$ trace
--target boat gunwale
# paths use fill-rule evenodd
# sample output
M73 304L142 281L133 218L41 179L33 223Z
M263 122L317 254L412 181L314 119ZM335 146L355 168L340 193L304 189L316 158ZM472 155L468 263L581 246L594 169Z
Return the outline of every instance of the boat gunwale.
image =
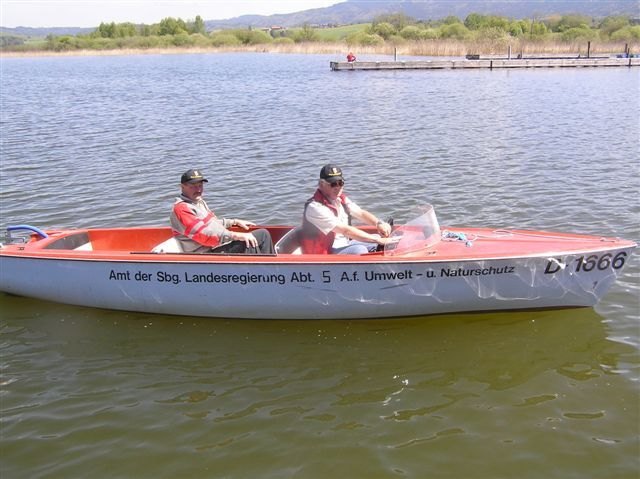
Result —
M377 254L367 255L332 255L310 254L301 255L291 254L265 255L229 255L215 254L130 252L126 251L57 251L53 250L15 251L0 249L0 257L9 257L19 259L33 259L57 261L78 261L110 263L181 264L190 265L202 264L247 265L330 265L429 264L511 260L525 260L537 258L545 259L570 255L581 255L636 248L637 244L631 241L621 240L603 247L582 248L533 253L522 253L507 255L488 255L483 256L473 255L466 256L456 255L441 255L429 257L425 255L410 256Z
M637 243L622 238L553 231L476 227L441 227L441 231L463 231L467 234L478 235L476 241L514 241L519 236L537 241L565 242L569 248L535 252L515 251L508 253L477 252L470 248L468 252L434 252L435 246L445 244L450 248L453 244L466 247L462 241L445 240L432 246L406 250L396 254L385 254L381 252L359 255L288 254L284 253L269 255L252 255L213 253L156 253L149 251L135 251L120 249L97 249L93 250L65 249L48 249L48 245L72 236L109 231L140 233L147 231L170 231L170 227L160 226L85 228L48 230L49 238L31 240L24 243L0 245L0 256L37 259L122 263L211 264L262 264L266 265L305 264L313 265L320 264L334 265L349 264L396 264L459 262L514 260L600 253L616 250L637 248ZM292 226L274 225L265 227L277 231L290 230ZM571 243L579 243L579 247L571 248ZM499 235L487 238L487 234Z

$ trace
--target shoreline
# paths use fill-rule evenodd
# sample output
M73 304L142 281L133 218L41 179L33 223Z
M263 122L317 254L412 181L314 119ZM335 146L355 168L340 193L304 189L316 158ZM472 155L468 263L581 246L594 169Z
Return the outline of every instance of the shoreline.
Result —
M134 48L126 48L102 50L91 50L87 49L59 51L42 50L24 51L12 51L0 50L0 58L42 57L97 56L140 55L154 55L230 53L269 53L292 54L335 54L344 55L347 47L336 44L325 44L311 48L307 45L257 45L242 47L201 47L197 46L187 47Z
M57 51L46 50L16 51L0 49L0 58L62 57L79 56L157 55L188 54L233 53L317 54L334 54L342 58L350 51L354 51L359 58L368 55L381 55L415 57L421 56L444 57L463 57L471 52L483 55L503 55L510 47L513 55L520 53L529 54L584 55L587 51L587 45L583 43L560 44L520 43L505 44L449 42L418 42L399 45L369 46L358 47L344 43L261 44L248 46L221 47L205 46L146 48L125 48L98 50L89 49ZM624 49L625 43L610 43L591 46L591 54L620 54ZM631 51L640 51L640 45L632 44Z

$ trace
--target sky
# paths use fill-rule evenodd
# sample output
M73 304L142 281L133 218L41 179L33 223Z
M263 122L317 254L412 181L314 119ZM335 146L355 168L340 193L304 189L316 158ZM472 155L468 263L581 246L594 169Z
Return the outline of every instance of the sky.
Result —
M270 15L296 12L313 8L321 8L345 1L343 0L128 0L0 0L0 26L10 28L21 26L28 27L96 27L102 22L110 22L121 23L125 22L153 24L167 17L180 18L184 20L193 20L198 14L205 20L214 20L225 19L247 14Z

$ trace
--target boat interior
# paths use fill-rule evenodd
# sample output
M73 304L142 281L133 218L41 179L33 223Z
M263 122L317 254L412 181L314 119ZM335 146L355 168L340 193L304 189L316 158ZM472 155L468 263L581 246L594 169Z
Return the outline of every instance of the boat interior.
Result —
M421 227L404 225L394 228L394 235L400 237L399 242L381 251L366 254L366 256L379 255L426 256L475 257L516 256L538 254L555 254L559 251L596 251L608 247L630 246L635 247L635 243L615 238L535 231L476 228L463 228L456 231L425 229ZM61 253L74 252L161 254L179 254L184 252L175 238L170 227L109 228L54 230L43 231L29 225L19 225L7 228L7 232L0 246L0 250L16 252L56 251ZM264 226L270 232L277 255L301 255L299 240L300 227L276 226ZM361 227L374 234L375 227Z
M77 251L126 251L160 253L179 253L183 252L179 242L173 237L171 229L167 227L113 228L78 230L43 231L26 225L22 225L13 229L14 233L8 232L5 238L4 244L16 244L35 249ZM268 230L272 236L277 254L301 254L299 243L299 235L300 227L280 226L268 226Z

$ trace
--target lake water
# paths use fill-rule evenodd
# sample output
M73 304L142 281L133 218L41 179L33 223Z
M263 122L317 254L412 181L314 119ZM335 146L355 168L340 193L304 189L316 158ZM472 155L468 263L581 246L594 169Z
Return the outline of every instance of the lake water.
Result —
M9 478L108 477L325 478L334 475L357 478L631 478L640 476L640 263L637 252L610 293L594 309L458 315L375 321L237 321L149 315L71 307L0 294L1 368L0 476ZM327 55L196 54L188 55L0 59L1 101L0 226L25 223L43 228L166 224L182 171L196 166L210 178L205 195L216 213L271 224L297 223L323 164L333 161L343 167L350 197L379 215L405 221L422 203L434 204L441 225L518 227L602 234L640 241L640 70L625 68L602 68L469 71L331 72Z

